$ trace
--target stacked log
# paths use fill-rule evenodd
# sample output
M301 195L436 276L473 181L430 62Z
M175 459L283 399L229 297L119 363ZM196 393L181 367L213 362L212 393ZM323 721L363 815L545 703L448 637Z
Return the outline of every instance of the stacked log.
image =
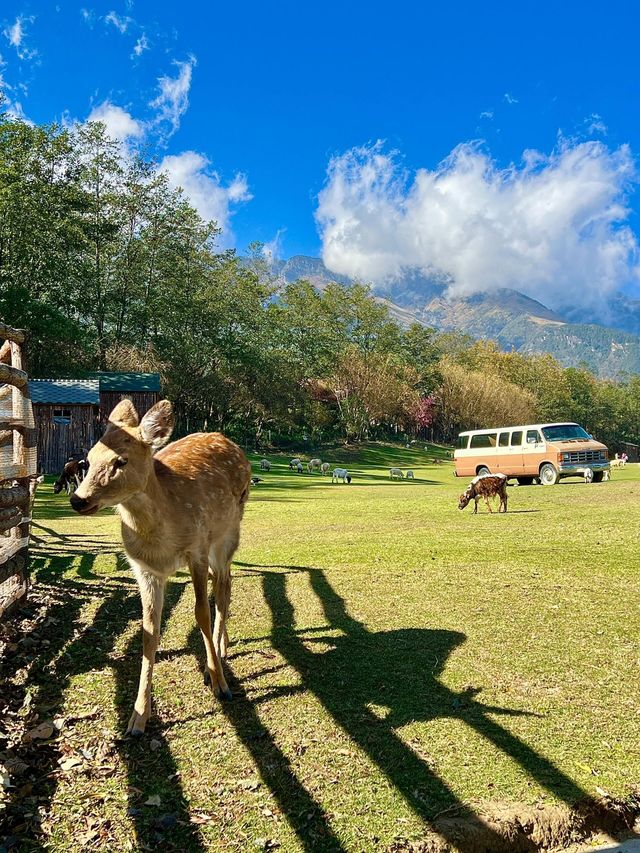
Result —
M24 601L28 587L28 550L30 531L32 494L36 480L36 432L28 385L28 376L24 369L22 346L25 340L25 333L0 322L0 340L5 339L0 349L0 617Z

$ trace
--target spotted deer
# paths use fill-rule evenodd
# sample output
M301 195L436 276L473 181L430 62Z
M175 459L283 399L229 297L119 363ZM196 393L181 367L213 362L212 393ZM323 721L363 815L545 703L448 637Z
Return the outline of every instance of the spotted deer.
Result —
M195 617L203 637L206 654L206 679L220 699L232 699L220 662L226 657L228 638L226 627L231 587L230 563L239 543L240 525L250 486L251 469L242 449L219 433L194 433L165 446L172 432L174 421L171 403L164 399L151 408L140 421L132 401L123 399L112 412L105 433L88 454L89 466L87 475L69 501L80 515L91 515L104 507L115 506L120 518L124 550L138 582L143 610L143 655L138 692L127 733L141 736L150 715L152 675L159 637L166 580L180 568L188 564L195 592ZM216 616L213 632L207 590L208 576L213 580Z

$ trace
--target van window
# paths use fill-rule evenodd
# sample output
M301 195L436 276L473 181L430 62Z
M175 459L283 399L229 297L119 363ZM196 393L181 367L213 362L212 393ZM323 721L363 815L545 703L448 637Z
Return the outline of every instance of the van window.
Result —
M522 441L523 433L522 431L516 431L511 434L511 447L518 447L522 445Z
M507 447L509 444L509 432L502 432L499 436L498 446L503 447Z
M480 433L471 436L470 448L495 448L497 440L497 432L491 433Z
M526 440L528 444L533 444L542 441L539 431L535 429L531 430L528 430L526 436Z
M466 449L468 445L469 435L458 435L457 448L459 449Z

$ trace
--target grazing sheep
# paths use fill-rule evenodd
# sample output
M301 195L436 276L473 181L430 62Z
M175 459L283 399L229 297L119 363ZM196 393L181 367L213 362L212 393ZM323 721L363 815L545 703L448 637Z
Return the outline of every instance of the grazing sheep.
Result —
M332 483L334 482L338 483L340 479L344 483L350 484L352 479L347 470L343 468L335 468L332 473Z
M302 464L299 460L295 468L295 469L298 474L302 474L304 469Z
M326 462L321 463L321 474L326 475L330 473L330 463Z
M622 464L620 458L616 457L610 460L609 461L610 467L612 468L617 467L621 467Z
M584 477L585 483L589 484L593 482L594 478L594 473L592 469L587 467L584 471Z
M263 481L263 479L259 477L255 476L251 478L251 484L255 486L256 485Z
M403 479L404 475L400 468L395 467L389 468L390 479Z
M296 470L299 464L300 465L301 464L301 460L297 457L289 461L289 469L294 470Z
M507 477L503 474L488 474L478 476L472 481L464 492L460 496L458 506L460 510L464 509L473 498L475 502L474 514L477 514L478 501L483 497L491 514L493 511L489 502L489 498L498 495L500 498L500 502L498 512L507 512Z
M413 470L408 470L406 473L406 479L415 479Z
M260 462L260 469L264 471L270 471L271 469L271 464L269 460L265 458L263 458Z
M309 460L307 467L309 473L312 473L316 468L320 469L322 464L322 460L317 458Z

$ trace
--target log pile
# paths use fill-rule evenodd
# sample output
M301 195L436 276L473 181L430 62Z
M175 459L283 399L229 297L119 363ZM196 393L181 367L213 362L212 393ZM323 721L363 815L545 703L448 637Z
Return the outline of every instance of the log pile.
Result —
M26 333L0 322L0 393L0 617L24 601L28 587L28 550L30 533L31 509L36 483L36 432L28 385L28 377L23 365L23 347Z

